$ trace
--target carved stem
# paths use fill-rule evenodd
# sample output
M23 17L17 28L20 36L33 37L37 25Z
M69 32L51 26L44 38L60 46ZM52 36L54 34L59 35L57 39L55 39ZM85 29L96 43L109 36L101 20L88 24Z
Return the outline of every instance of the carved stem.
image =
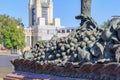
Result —
M81 14L86 15L84 16L89 16L90 18L91 14L91 6L92 0L81 0Z

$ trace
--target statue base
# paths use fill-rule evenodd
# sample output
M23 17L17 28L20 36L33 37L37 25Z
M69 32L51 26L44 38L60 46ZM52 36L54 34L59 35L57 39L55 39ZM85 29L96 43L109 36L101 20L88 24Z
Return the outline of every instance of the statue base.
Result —
M15 79L10 79L12 80L16 80L18 77L18 80L42 80L40 79L44 80L48 79L46 80L76 80L76 79L80 80L84 79L82 80L99 80L97 79L102 80L120 80L120 63L113 62L109 63L99 63L93 64L89 62L87 63L82 64L84 65L79 66L78 64L68 63L64 64L63 66L50 64L49 65L47 64L43 64L43 65L35 63L32 64L32 67L30 66L25 65L21 66L17 65L19 66L15 69L17 69L15 73L9 74L7 76L4 80L9 80L7 79L11 80L8 78L17 78ZM17 72L20 71L22 72Z
M9 74L3 79L6 80L77 80L75 79L82 80L88 80L86 79L74 78L62 77L50 75L44 74L38 74L23 72L14 72Z

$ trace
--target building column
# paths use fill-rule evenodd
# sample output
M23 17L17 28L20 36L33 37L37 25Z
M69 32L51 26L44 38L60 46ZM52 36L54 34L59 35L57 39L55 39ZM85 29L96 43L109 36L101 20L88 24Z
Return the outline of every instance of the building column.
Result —
M53 4L52 0L48 0L49 7L48 10L48 24L53 24Z
M32 0L29 0L29 27L33 26L32 25L32 7L33 5Z
M36 13L35 11L36 15L36 25L38 25L38 19L42 17L42 13L41 2L40 0L35 0L35 7L36 11L35 9Z

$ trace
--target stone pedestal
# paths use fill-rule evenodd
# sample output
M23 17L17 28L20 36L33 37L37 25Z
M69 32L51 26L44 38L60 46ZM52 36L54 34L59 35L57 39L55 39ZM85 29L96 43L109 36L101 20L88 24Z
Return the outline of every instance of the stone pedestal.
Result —
M46 76L47 77L40 75L38 76L37 74L27 73L17 72L15 73L11 73L7 75L4 79L5 80L52 80L50 78Z
M40 74L29 73L21 72L13 72L15 73L11 73L7 75L4 79L5 80L77 80L75 79L80 80L87 80L87 79L73 78L66 77L52 76L54 75Z

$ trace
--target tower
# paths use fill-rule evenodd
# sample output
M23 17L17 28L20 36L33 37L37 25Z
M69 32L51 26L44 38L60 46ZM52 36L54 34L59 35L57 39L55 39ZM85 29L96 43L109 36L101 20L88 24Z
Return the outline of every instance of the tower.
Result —
M33 6L32 0L29 0L29 25L31 28L32 24L32 4Z
M38 25L39 25L40 21L45 22L45 25L49 25L54 24L53 21L53 1L51 0L34 0L34 4L32 1L33 0L29 0L29 26ZM45 21L43 19L44 17Z
M36 24L35 22L36 26L38 23L38 19L42 17L42 12L41 1L45 1L43 0L35 0L35 17L36 21L35 19Z
M64 27L65 26L61 26L60 23L60 19L58 18L53 18L53 0L29 0L29 27L30 28L26 29L26 34L25 32L26 36L26 39L27 43L34 45L37 41L42 40L50 40L53 35L56 35L57 31L62 29L63 31ZM27 37L29 37L30 41L28 41Z
M53 1L52 0L48 0L48 7L49 5L48 10L48 24L53 24Z

